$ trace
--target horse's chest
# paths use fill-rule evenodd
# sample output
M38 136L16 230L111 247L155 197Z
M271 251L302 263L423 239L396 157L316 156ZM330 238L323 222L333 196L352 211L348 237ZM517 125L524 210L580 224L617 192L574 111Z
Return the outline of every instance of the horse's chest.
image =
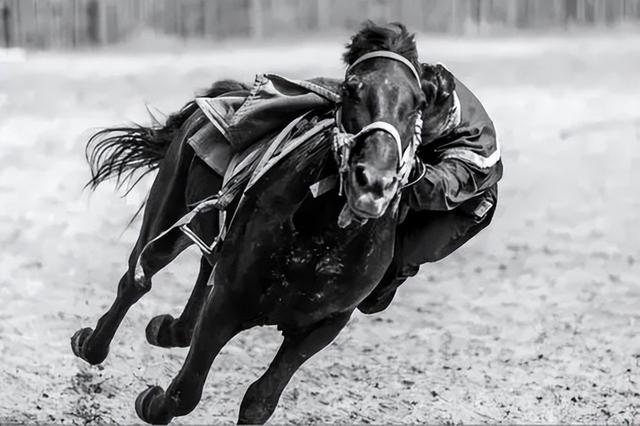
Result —
M286 316L298 323L297 316L309 320L321 319L333 313L347 310L358 304L372 289L377 283L382 275L390 258L390 254L386 248L389 244L382 244L375 238L356 236L346 239L344 235L335 236L330 233L322 235L304 236L292 229L283 229L283 234L289 236L277 247L271 247L268 261L267 290L264 295L264 302L273 307L274 314L278 317Z
M216 282L228 288L248 311L255 312L256 323L277 324L285 328L301 327L312 324L334 314L355 309L358 303L368 295L382 277L391 259L395 234L395 219L390 215L358 228L354 226L343 229L338 228L336 223L339 211L343 204L340 200L325 200L321 198L313 202L304 203L296 214L277 212L274 206L263 203L252 212L251 220L241 221L228 235L216 272Z

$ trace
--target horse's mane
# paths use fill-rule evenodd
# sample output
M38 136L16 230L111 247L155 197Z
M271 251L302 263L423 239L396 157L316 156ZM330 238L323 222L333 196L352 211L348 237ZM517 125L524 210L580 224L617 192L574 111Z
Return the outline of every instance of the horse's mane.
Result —
M409 32L405 26L401 23L377 24L369 20L363 24L363 26L360 31L354 35L346 46L347 50L343 55L343 59L346 64L350 65L362 55L372 51L385 50L400 54L412 62L416 69L420 69L420 66L414 34Z
M452 100L451 95L455 88L455 80L452 74L441 65L420 64L414 34L409 32L402 23L378 24L368 20L363 25L360 31L353 36L343 56L344 63L350 65L365 53L381 50L387 50L401 55L408 59L416 68L421 75L421 85L430 108L439 108L448 107Z

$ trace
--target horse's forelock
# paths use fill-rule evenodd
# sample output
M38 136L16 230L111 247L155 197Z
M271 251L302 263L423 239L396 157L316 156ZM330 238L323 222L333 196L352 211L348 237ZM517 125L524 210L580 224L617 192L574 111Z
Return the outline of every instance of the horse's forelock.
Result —
M354 35L347 46L347 50L343 55L343 60L349 66L361 56L366 53L374 51L383 50L394 52L403 56L413 63L416 68L420 69L414 34L409 32L405 26L401 23L377 24L371 21L366 21L360 31Z

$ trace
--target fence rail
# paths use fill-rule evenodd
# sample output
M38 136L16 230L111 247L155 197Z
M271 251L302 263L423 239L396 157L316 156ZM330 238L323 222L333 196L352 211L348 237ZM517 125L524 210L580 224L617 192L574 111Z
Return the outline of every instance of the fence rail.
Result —
M414 31L463 33L473 31L488 31L533 28L565 28L573 26L603 26L626 22L640 23L640 0L0 0L0 46L19 46L41 48L55 48L110 44L125 39L140 29L147 28L165 34L188 38L272 37L283 34L300 34L353 28L366 18L404 22Z

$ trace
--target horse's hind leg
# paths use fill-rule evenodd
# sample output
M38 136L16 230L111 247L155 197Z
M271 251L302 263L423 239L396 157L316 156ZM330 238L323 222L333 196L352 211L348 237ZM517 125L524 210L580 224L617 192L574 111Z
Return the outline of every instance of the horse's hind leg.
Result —
M84 328L75 333L70 340L74 354L92 364L98 364L106 358L111 340L129 308L151 289L151 277L175 258L190 242L180 231L176 230L145 248L147 244L187 212L184 187L190 159L193 155L191 151L183 151L179 144L174 143L170 148L150 191L138 240L130 256L128 268L120 280L115 300L109 309L98 321L95 330Z
M173 417L186 415L196 407L201 398L202 390L213 360L225 344L243 328L243 318L240 313L242 309L230 302L223 288L214 286L206 305L203 309L196 325L187 357L180 371L165 392L161 387L157 386L150 387L138 396L135 404L137 414L143 421L154 424L168 424Z
M160 315L153 318L146 327L146 337L148 342L153 345L163 347L185 347L189 346L193 330L199 314L209 294L211 287L207 285L213 268L204 257L201 260L200 270L196 282L189 299L181 315L176 320L169 314Z
M294 374L305 361L332 342L349 320L351 312L347 312L327 319L303 333L286 335L280 349L266 372L256 381L250 385L241 403L238 424L263 424L269 419L276 407L282 392Z
M200 270L196 282L189 299L181 315L175 320L172 315L166 314L154 317L147 326L146 335L148 342L154 345L162 347L184 347L188 346L199 314L206 301L211 288L207 284L213 268L203 256L201 260ZM222 185L222 177L212 171L210 167L197 157L194 157L189 170L185 194L186 201L190 205L194 205L218 191ZM208 244L213 243L214 236L218 234L218 211L209 211L198 216L190 225L203 240Z

